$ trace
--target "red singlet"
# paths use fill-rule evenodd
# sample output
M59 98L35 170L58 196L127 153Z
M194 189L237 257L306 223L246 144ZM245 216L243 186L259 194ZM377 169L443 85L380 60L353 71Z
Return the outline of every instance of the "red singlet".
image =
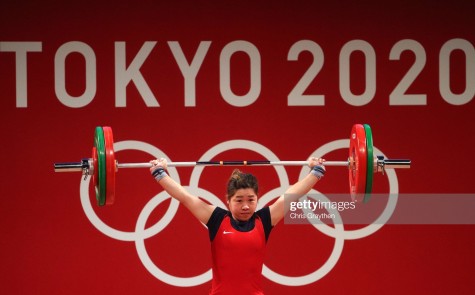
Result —
M228 295L233 294L245 295L258 294L263 294L261 285L262 277L262 268L264 261L266 241L272 227L269 208L267 207L256 212L250 220L246 222L240 222L233 219L229 211L220 208L216 208L207 224L210 236L212 256L212 269L213 273L212 288L209 294L224 294Z

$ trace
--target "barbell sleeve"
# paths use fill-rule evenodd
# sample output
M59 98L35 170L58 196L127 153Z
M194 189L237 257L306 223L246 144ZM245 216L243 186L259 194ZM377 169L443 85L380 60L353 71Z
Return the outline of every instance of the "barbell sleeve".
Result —
M80 172L82 171L82 167L81 162L66 162L64 163L55 163L54 166L54 171L57 172Z
M382 162L384 169L388 169L405 168L410 168L411 162L411 160L405 159L383 159Z
M79 162L72 162L54 163L54 171L57 172L81 172L86 170L90 170L92 163L92 159L88 159L86 158Z

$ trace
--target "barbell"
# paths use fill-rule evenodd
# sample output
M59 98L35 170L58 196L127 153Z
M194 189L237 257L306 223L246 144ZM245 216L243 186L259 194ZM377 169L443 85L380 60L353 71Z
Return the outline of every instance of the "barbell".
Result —
M354 124L350 134L349 155L347 161L325 161L325 166L346 166L349 170L349 189L352 200L358 202L368 202L372 191L373 181L373 175L378 172L384 173L385 169L410 168L411 160L405 159L386 159L382 156L374 156L372 129L368 124ZM111 127L105 126L99 126L95 128L94 143L92 150L92 158L84 158L79 162L72 162L54 163L54 172L80 172L87 177L91 174L95 191L98 206L111 205L115 202L115 176L119 168L149 168L153 166L149 163L120 163L115 159L113 133ZM213 166L236 166L259 165L286 166L306 166L308 161L279 161L255 160L253 161L209 161L187 162L169 162L168 167Z

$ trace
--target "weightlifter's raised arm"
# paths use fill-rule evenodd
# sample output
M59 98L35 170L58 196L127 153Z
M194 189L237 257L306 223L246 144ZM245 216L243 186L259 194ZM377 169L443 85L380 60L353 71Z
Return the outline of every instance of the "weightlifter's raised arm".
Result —
M325 160L321 158L311 157L308 160L308 165L311 169L311 172L302 179L301 179L293 185L288 188L284 195L279 197L270 207L271 219L273 227L284 217L286 213L289 209L286 205L290 202L296 201L305 194L309 192L318 181L323 177L325 173L325 169L324 164Z
M152 166L150 170L153 176L156 180L164 189L168 194L177 200L182 204L201 222L205 224L207 223L212 213L216 206L208 204L197 197L191 194L182 186L170 177L168 175L166 172L167 168L167 160L163 158L151 161Z

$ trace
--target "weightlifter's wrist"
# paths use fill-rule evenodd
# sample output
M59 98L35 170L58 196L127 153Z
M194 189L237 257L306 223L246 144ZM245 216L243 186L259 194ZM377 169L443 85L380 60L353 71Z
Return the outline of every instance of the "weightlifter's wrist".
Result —
M319 181L323 177L325 173L325 169L320 165L317 165L312 168L310 173L316 177Z
M158 182L168 175L163 167L158 167L151 172L153 178Z

